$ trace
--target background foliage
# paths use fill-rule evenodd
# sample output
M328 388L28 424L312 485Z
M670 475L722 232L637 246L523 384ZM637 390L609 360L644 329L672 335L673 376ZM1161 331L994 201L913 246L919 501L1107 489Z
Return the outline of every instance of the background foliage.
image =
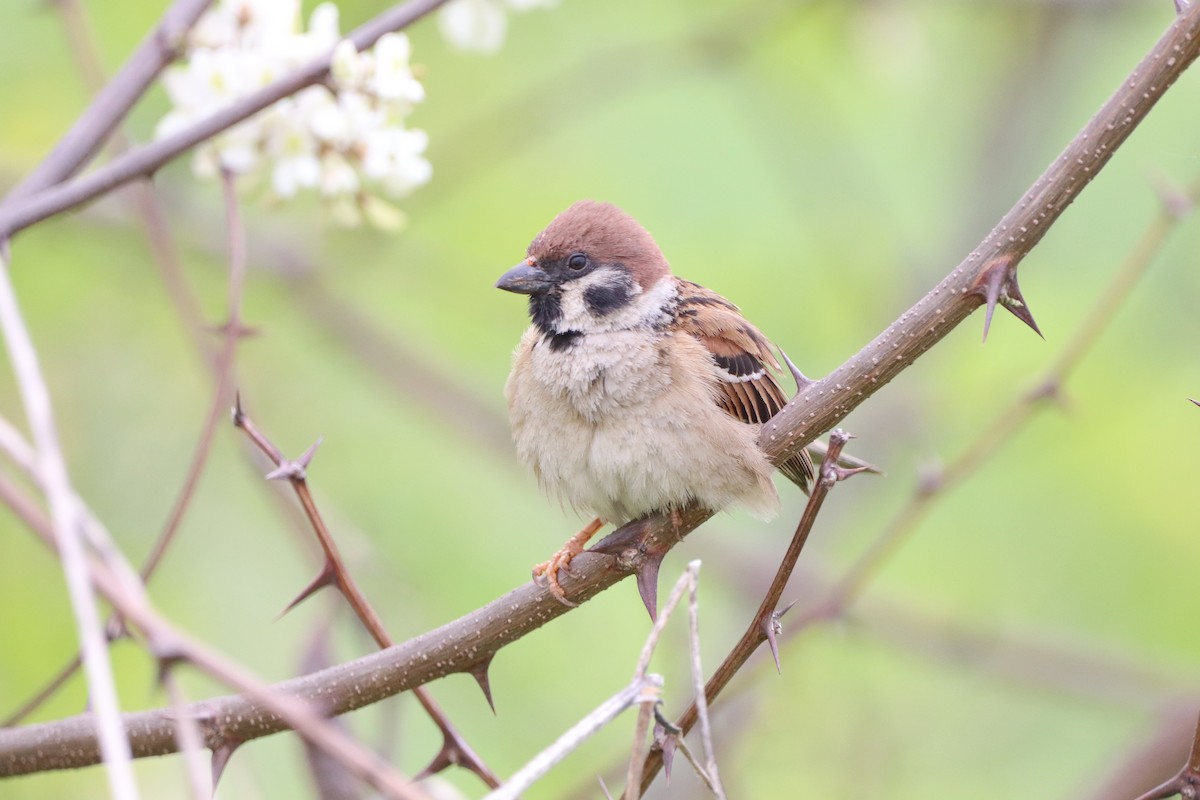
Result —
M238 349L238 384L249 413L291 454L325 436L310 477L324 511L394 638L412 636L477 607L522 581L580 522L540 496L509 448L501 388L525 318L522 302L491 287L551 216L581 196L615 201L650 227L678 273L728 295L808 373L820 376L852 353L948 270L1047 164L1168 23L1170 4L1087 2L564 2L560 9L513 17L506 46L490 59L452 53L429 20L409 30L429 97L411 119L430 134L434 181L404 202L410 225L401 235L335 229L314 206L251 207L246 320L260 331ZM761 655L715 708L718 754L731 796L1078 797L1101 782L1109 765L1148 737L1167 702L1191 689L1200 654L1188 568L1200 555L1195 487L1200 470L1199 362L1200 229L1186 222L1064 392L1065 410L1047 409L969 484L939 503L846 621L818 627L784 646L782 678ZM16 242L14 276L47 370L75 483L134 559L146 551L170 509L210 398L209 380L168 301L137 225L116 198L70 218L36 227ZM985 347L968 324L848 419L856 453L885 467L887 479L858 478L834 492L787 596L810 596L862 551L917 485L922 464L951 457L1042 372L1158 209L1155 180L1190 181L1199 171L1200 90L1194 75L1181 82L1022 267L1022 286L1047 338L1045 343L1001 317ZM313 632L339 605L331 594L274 620L312 571L307 548L263 491L233 429L223 431L178 543L150 589L163 612L273 681L295 674ZM632 585L616 589L502 653L492 668L497 717L463 676L431 688L490 766L506 775L627 680L648 624ZM87 97L54 13L25 1L0 10L0 181L15 182L74 119ZM0 712L16 706L75 650L58 564L0 510ZM766 526L737 513L718 517L666 561L664 577L701 557L705 662L715 666L753 609L802 505L783 485L785 514ZM223 230L217 186L196 184L181 163L158 177L207 319L219 322L224 304ZM225 797L298 797L308 790L297 741L285 735L253 744L234 760L220 790ZM390 737L399 765L415 773L436 747L431 726L403 696L350 719L368 740ZM632 716L571 757L529 797L599 796L592 775L626 753ZM158 16L159 2L88 3L106 64L115 68ZM104 796L96 770L7 781L5 797ZM115 650L126 708L161 705L150 662L128 644ZM181 769L170 759L139 762L146 796L173 796ZM672 712L687 700L682 638L662 663ZM373 649L339 611L336 657ZM85 698L78 681L38 715L44 720L79 711ZM166 105L160 92L134 115L135 134L147 137ZM374 12L375 3L340 2L346 29ZM0 414L22 418L6 364ZM480 786L469 774L446 776L473 797ZM692 796L684 778L669 796ZM193 696L218 690L195 680Z

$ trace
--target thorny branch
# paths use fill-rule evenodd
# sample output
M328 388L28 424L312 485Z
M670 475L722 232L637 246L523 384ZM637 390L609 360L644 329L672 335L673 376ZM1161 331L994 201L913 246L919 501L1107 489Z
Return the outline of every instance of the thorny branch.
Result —
M917 359L981 305L1001 304L1028 323L1032 321L1015 282L1017 265L1200 52L1200 3L1185 7L1142 62L1027 193L975 250L930 292L863 349L828 376L805 387L781 413L764 428L760 444L776 464L832 426ZM330 700L329 713L341 713L454 672L467 672L504 646L569 610L531 582L455 622L379 653L277 685L280 691L304 695L319 693ZM572 562L580 578L566 582L570 597L583 602L665 554L674 543L708 517L706 512L685 511L678 520L656 517L630 523ZM0 733L0 775L93 764L99 758L89 715ZM101 182L88 184L77 179L56 196L41 195L27 217L0 220L0 228L19 229L47 215L92 198L114 185L156 166L176 153L159 149L108 173ZM197 714L232 713L233 734L247 740L289 727L276 712L248 714L248 700L231 696L194 704ZM171 725L161 710L125 715L135 756L171 752ZM170 142L181 149L196 142Z
M837 458L852 436L838 428L831 433L828 447L806 505L793 536L762 601L742 636L692 703L673 727L679 731L671 736L677 739L687 734L699 719L702 724L702 733L707 753L711 751L711 735L707 728L704 712L741 667L764 642L769 644L777 665L779 661L776 639L778 620L787 609L779 610L780 600L828 493L837 482L862 472L865 468L847 469L837 466ZM637 776L642 792L646 790L670 753L671 743L665 739L648 757L643 771Z
M39 360L19 305L5 258L0 252L0 325L34 443L36 472L50 509L50 521L78 634L89 692L94 707L93 726L106 767L111 794L118 800L134 800L138 795L132 769L130 749L122 731L119 702L105 634L91 582L83 532L84 520L71 483L59 439L49 392Z
M815 619L836 617L861 594L871 578L914 531L937 499L972 475L1006 442L1022 429L1047 402L1060 399L1062 385L1093 346L1121 306L1130 296L1132 288L1147 270L1180 220L1190 213L1200 196L1200 179L1196 179L1185 191L1164 190L1160 212L1143 233L1133 250L1119 267L1095 304L1033 389L1019 396L953 460L926 478L916 492L893 517L881 534L836 583L824 601L802 613L799 623L791 627L796 632Z
M335 586L381 649L391 647L394 643L384 626L381 618L371 605L344 563L334 539L318 509L307 482L307 469L319 443L315 443L298 459L289 461L244 412L239 397L233 411L233 422L276 467L266 478L287 480L292 487L308 518L322 548L324 561L317 575L287 606L285 613L325 586ZM413 694L443 735L443 745L421 776L435 774L453 764L462 766L474 773L491 789L499 786L498 778L474 751L425 689L417 685L413 690ZM474 673L490 706L492 702L487 676L488 662L482 662Z

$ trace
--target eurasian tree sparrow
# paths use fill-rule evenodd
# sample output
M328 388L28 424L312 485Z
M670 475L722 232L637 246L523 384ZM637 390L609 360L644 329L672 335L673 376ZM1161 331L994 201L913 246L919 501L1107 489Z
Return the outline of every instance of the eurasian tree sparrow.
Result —
M567 602L557 575L606 521L618 525L654 512L672 513L694 503L715 511L737 503L764 520L777 512L780 503L771 479L773 468L755 442L760 426L784 406L788 398L774 375L781 370L768 340L720 295L674 276L653 238L638 222L613 205L581 200L557 216L529 245L526 259L498 279L497 288L529 296L530 326L519 343L505 390L518 457L533 470L544 489L597 518L533 571L559 600ZM813 475L812 460L803 451L780 466L781 472L806 492Z

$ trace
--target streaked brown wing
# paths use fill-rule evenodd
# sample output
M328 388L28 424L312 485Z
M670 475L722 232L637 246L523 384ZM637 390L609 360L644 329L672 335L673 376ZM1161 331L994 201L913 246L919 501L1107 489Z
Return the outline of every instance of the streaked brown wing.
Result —
M677 279L678 289L677 323L680 329L692 335L706 347L712 355L721 377L719 403L728 413L747 423L763 423L775 415L787 404L788 398L775 376L781 368L773 353L769 341L741 315L737 307L716 293L689 281ZM780 465L779 470L806 493L814 475L813 463L807 453L803 452Z

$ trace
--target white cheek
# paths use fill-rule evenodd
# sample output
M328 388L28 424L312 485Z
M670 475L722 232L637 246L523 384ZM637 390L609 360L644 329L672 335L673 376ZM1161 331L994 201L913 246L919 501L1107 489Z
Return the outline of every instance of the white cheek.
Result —
M631 288L629 302L621 308L604 316L595 316L585 301L585 293L590 287L613 285L613 276L603 271L598 271L565 285L562 290L560 305L562 316L556 327L559 332L574 331L594 333L628 330L657 320L663 314L662 309L676 294L674 282L670 280L661 280L647 291L635 284Z
M560 331L591 331L593 320L584 300L584 291L595 282L587 283L586 279L566 285L562 291L560 305L562 317L556 326Z

